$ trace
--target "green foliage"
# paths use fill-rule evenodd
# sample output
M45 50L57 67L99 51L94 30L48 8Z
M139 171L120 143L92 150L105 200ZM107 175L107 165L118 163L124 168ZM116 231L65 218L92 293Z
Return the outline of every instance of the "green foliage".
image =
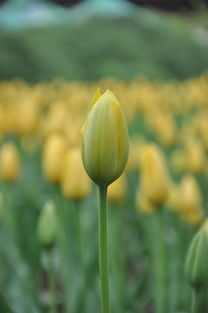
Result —
M193 34L193 30L189 24L179 20L169 19L155 14L143 15L141 13L130 19L93 19L76 25L66 24L68 25L15 31L10 33L0 32L0 80L7 80L16 77L21 77L32 83L44 80L50 80L56 77L64 78L70 80L77 80L90 81L111 76L126 80L141 76L146 76L151 79L183 79L187 77L197 75L208 68L208 47L197 41Z

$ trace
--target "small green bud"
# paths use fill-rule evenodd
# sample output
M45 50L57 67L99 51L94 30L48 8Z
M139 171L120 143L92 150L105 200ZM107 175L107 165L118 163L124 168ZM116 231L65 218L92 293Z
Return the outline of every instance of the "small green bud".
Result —
M54 203L51 201L47 201L43 207L40 214L37 227L37 235L39 240L41 244L48 246L52 245L54 242L56 238L57 230L57 222L56 209Z
M127 125L123 111L118 101L111 91L107 90L102 96L99 90L98 90L94 98L91 110L84 125L81 130L82 140L82 157L84 166L86 171L90 177L96 184L107 186L117 179L122 173L125 167L128 157L128 149L129 145Z
M205 227L202 227L192 240L187 256L185 266L185 273L188 280L193 287L196 288L203 286L207 279L208 275L208 266L207 268L208 260L208 244L207 235Z

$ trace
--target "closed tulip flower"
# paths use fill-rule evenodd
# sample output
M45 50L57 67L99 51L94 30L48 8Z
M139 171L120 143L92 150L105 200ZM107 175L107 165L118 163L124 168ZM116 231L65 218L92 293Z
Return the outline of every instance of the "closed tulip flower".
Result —
M136 202L135 202L137 209L143 213L147 214L151 214L155 212L156 210L156 206L154 206L154 204L146 197L142 194L140 193L139 188L136 194Z
M187 256L185 266L185 273L188 280L193 287L199 289L197 288L201 287L205 285L208 277L208 270L207 266L208 258L208 248L207 231L207 227L206 223L205 223L196 235L191 243Z
M188 223L192 225L196 225L200 223L203 217L204 213L202 208L203 202L202 204L203 200L202 193L198 184L196 180L193 176L189 174L183 177L181 182L179 186L178 185L179 190L178 205L178 212L182 219Z
M49 136L45 143L43 153L42 160L42 164L43 172L46 178L53 183L60 182L61 170L63 163L64 158L66 151L66 144L65 140L62 135L57 133L58 134L53 134Z
M5 143L1 146L0 151L0 176L3 181L8 182L14 182L17 178L20 172L20 159L18 151L16 147L13 143Z
M24 101L19 107L17 119L17 129L20 134L27 137L33 135L37 129L38 123L38 107L37 103L34 102Z
M123 198L124 199L126 195L127 184L126 186L126 179L124 175L121 176L121 177L114 182L109 186L108 197L109 202L114 203L114 204L122 202Z
M155 144L147 144L143 149L141 153L140 162L141 177L140 182L140 186L141 194L147 199L151 201L154 205L158 206L164 204L168 196L169 192L170 184L170 180L167 169L166 165L165 160L162 153L159 149Z
M83 199L89 195L91 187L91 182L84 169L82 162L80 150L77 148L72 148L67 151L64 161L63 165L61 183L61 188L63 193L65 197L74 200L79 200Z
M200 224L203 218L204 214L204 212L202 208L201 207L197 207L193 209L188 210L190 211L182 212L180 214L181 218L187 223L193 226L196 226Z
M137 170L138 168L140 153L140 152L145 144L144 139L141 137L135 137L130 140L129 151L129 156L125 170L126 173L128 173L134 170Z
M192 140L187 144L186 153L186 162L187 170L194 174L199 174L204 172L206 163L205 153L204 149L200 141Z
M186 163L187 161L186 156L184 151L180 149L177 149L172 152L170 160L171 166L175 171L180 172L184 171L186 168Z
M98 90L93 100L92 107L85 123L81 130L82 140L82 158L85 169L90 178L98 185L99 191L99 257L100 277L101 299L101 308L102 313L110 313L110 296L109 287L108 268L107 219L107 188L112 183L121 175L125 168L128 157L129 144L128 131L126 120L120 104L112 92L108 90L102 95L99 90Z
M47 201L43 207L40 214L38 221L37 228L37 235L39 240L41 244L48 246L49 246L54 243L57 234L58 226L57 218L56 213L56 208L53 202L51 201Z
M190 175L185 175L182 179L181 183L180 184L180 196L181 200L180 202L181 210L186 211L190 211L190 209L194 209L198 207L201 207L202 203L202 194L199 185L198 185L196 180L193 176L189 174Z
M92 107L87 119L81 131L82 139L82 157L85 169L90 177L96 184L106 186L110 184L118 178L122 173L126 164L128 156L128 133L127 124L121 106L116 98L111 91L107 90L103 95L97 93Z

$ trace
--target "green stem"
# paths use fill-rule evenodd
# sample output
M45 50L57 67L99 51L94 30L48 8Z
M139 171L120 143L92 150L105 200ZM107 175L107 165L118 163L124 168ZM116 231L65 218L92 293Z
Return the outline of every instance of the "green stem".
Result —
M85 263L83 249L83 238L84 240L83 233L82 215L81 207L81 203L80 201L76 201L75 213L76 215L77 236L77 244L78 254L77 254L80 267L80 271L82 276L83 281L81 293L79 302L77 306L76 312L81 312L85 309L82 308L85 306L86 302L87 290L86 286L87 276L87 269Z
M53 264L52 254L49 251L48 256L48 280L50 295L50 313L55 313L57 312L56 301L56 289L55 274Z
M157 214L157 219L156 223L157 223L155 238L156 238L156 243L157 243L155 247L156 248L155 255L155 291L156 309L156 313L165 313L166 311L166 279L166 272L164 271L167 271L166 264L165 256L164 235L162 210L160 210Z
M191 302L191 313L197 313L197 292L195 288L193 290Z
M101 301L102 313L110 313L110 301L109 290L108 259L108 255L107 234L107 187L105 186L99 186L99 257L100 277L101 299Z
M77 234L77 251L78 259L80 263L80 269L83 273L85 270L84 263L83 246L83 235L82 228L83 230L81 211L81 203L78 201L76 201L75 213Z

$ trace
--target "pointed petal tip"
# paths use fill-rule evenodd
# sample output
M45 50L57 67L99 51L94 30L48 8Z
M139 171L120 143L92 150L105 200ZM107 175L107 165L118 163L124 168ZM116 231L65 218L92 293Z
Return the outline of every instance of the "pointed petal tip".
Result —
M95 94L92 99L91 103L91 107L95 106L94 105L99 99L102 95L101 93L101 89L99 88L98 88L95 93Z

